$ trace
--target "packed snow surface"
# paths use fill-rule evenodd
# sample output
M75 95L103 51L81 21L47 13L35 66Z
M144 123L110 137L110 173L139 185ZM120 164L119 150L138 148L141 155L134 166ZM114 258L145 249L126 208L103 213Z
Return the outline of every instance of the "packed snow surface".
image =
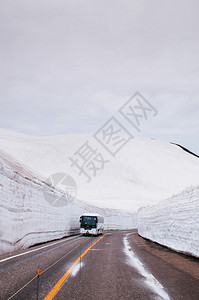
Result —
M161 200L169 197L173 194L178 193L192 185L197 185L199 176L199 159L184 151L178 146L165 142L149 139L134 138L113 158L90 134L77 134L43 137L36 137L0 129L0 149L11 155L34 171L34 173L41 174L46 178L55 173L66 173L73 177L77 185L77 199L82 200L90 204L106 208L124 209L130 211L135 211L142 206L156 204ZM80 160L80 158L77 153L80 148L87 140L89 145L103 155L104 159L109 160L104 166L102 170L97 171L96 176L93 175L91 181L87 183L87 178L83 173L79 175L80 171L76 166L72 166L69 157Z
M178 251L193 255L194 256L199 257L199 185L188 189L183 192L163 201L156 205L151 207L141 208L138 212L138 231L140 235L144 237Z
M79 233L79 219L80 215L86 212L95 212L101 214L105 217L105 228L110 229L129 229L136 227L136 219L135 214L111 209L104 209L93 206L81 201L68 199L63 191L46 184L41 177L37 176L24 165L23 165L10 156L0 151L0 254L11 252L27 248L32 245L63 237L72 233ZM62 196L63 204L65 205L59 207L51 205L44 197L44 189L49 192L49 197L54 198Z
M133 267L144 277L144 281L157 296L155 296L155 299L170 300L170 298L169 296L164 289L164 288L158 280L150 273L139 259L131 248L129 242L128 243L128 238L129 234L127 234L124 238L124 251L126 255L128 258L128 263Z

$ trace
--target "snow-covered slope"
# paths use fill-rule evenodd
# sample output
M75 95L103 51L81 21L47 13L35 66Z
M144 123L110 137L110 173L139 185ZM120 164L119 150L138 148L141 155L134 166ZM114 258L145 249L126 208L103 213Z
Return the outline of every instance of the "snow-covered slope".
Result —
M126 229L134 228L136 224L135 214L122 211L101 209L77 200L72 201L66 198L65 194L61 191L47 185L43 181L42 177L38 177L24 165L22 165L10 156L0 151L0 254L11 252L28 247L32 245L50 240L57 239L70 234L75 231L79 230L79 218L82 213L89 212L98 212L105 216L105 227L115 229ZM51 196L56 198L62 195L66 205L62 207L55 207L45 200L43 196L43 190L44 186Z
M198 184L199 172L199 159L184 151L178 146L165 142L148 139L133 139L114 158L90 135L78 135L80 134L45 137L35 137L8 131L2 129L0 132L0 148L28 166L28 167L47 178L51 174L59 172L67 173L73 177L77 184L77 199L85 201L90 204L108 208L125 209L133 212L143 205L150 205L155 204L161 200L181 191L190 186ZM87 183L87 179L83 174L79 177L79 171L76 166L71 167L71 162L68 157L75 157L74 153L88 140L93 148L102 153L105 159L110 160L110 163L105 164L104 169L99 171L96 177L93 177L90 183Z
M143 208L138 211L138 231L140 235L153 241L154 241L178 251L188 253L195 256L199 257L199 186L190 188L179 194L159 203L159 204L152 207Z

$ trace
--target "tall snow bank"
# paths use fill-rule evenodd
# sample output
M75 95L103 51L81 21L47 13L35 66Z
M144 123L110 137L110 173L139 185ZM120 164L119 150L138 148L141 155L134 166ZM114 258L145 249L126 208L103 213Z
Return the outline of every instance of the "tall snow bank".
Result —
M183 192L163 201L156 205L151 207L141 208L138 212L138 233L142 236L153 241L166 246L180 252L190 254L194 256L199 257L199 185L188 189Z
M129 229L135 227L135 214L126 213L121 211L106 209L106 210L91 206L83 202L75 200L71 202L65 198L67 205L63 207L53 207L43 198L43 188L45 184L42 179L36 176L23 165L23 166L11 157L0 151L0 254L7 253L27 248L32 245L50 240L57 239L75 232L79 231L79 218L82 213L89 212L98 212L105 216L106 228L113 229L121 228L122 229ZM45 190L47 189L55 199L63 192L46 185Z

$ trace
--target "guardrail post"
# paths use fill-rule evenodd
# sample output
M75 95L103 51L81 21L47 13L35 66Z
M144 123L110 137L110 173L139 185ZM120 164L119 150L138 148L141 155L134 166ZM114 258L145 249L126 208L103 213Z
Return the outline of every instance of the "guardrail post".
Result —
M38 300L39 294L39 282L40 270L38 265L37 276L37 291L36 300Z
M82 241L80 241L80 281L81 279L81 247Z

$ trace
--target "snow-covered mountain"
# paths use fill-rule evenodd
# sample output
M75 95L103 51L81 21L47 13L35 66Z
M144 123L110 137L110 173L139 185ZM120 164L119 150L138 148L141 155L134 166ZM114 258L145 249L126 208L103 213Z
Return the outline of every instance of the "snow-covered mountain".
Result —
M140 206L152 205L175 194L180 192L190 186L198 184L199 172L199 159L183 150L179 147L170 143L149 139L143 139L137 138L133 139L113 157L89 134L80 134L40 137L31 136L1 129L0 132L0 149L16 158L19 161L26 165L37 174L41 174L45 178L54 173L66 173L71 175L77 183L77 199L82 200L88 203L94 205L106 208L124 209L130 211L136 211ZM77 152L87 140L94 150L95 149L102 154L105 159L110 161L104 164L104 169L97 172L96 176L92 176L92 180L87 183L87 177L83 174L79 175L79 170L76 166L72 166L69 157L78 158Z

